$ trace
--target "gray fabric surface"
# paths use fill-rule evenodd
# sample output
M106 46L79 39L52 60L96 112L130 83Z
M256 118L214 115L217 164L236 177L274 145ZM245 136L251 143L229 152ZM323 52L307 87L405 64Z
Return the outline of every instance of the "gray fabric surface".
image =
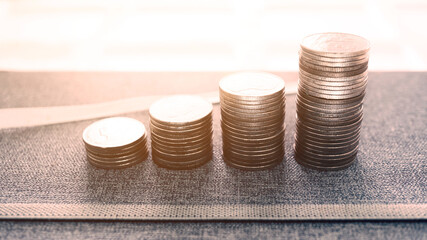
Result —
M0 130L0 203L84 203L195 204L333 204L376 203L395 204L399 203L418 204L426 204L426 161L427 151L425 147L427 142L427 73L371 73L364 108L365 114L357 162L346 170L335 172L320 172L301 167L294 161L292 150L295 114L294 96L287 96L286 123L286 155L283 163L271 170L258 172L246 172L227 167L221 160L221 150L218 107L215 112L215 158L208 164L193 171L171 171L159 168L149 159L143 163L130 169L109 171L95 169L86 162L81 133L92 121L85 121L30 128ZM0 107L11 107L6 103L15 102L16 106L35 106L42 106L37 99L47 99L38 97L32 98L29 92L27 97L8 95L8 101L3 101ZM407 225L409 229L426 225L422 222L414 224L405 223L385 224L398 232L400 227ZM49 81L40 81L41 85L33 95L49 95ZM141 120L148 127L148 118L145 111L126 115ZM49 101L51 105L72 104L67 96ZM35 224L48 227L59 223L23 222L23 226ZM339 224L331 224L331 229L337 228L338 233L348 231ZM221 229L226 231L228 224L219 225ZM253 223L234 223L243 227ZM354 223L355 227L371 225ZM0 79L0 86L5 86L4 79ZM173 225L174 231L179 231L179 226ZM292 225L276 223L287 228ZM2 226L8 226L9 222L2 222ZM382 231L374 231L374 237ZM20 79L16 79L16 84L21 84ZM121 91L117 86L112 91ZM256 225L261 230L263 224ZM109 82L105 81L105 88ZM84 80L90 82L91 78Z
M407 239L426 240L426 222L305 222L200 222L66 222L58 221L54 222L46 221L0 221L0 239L75 239L163 239L167 240L174 239L300 239L351 240L372 239L403 240Z
M346 170L334 172L321 172L304 168L295 162L292 150L295 115L295 96L287 96L286 119L286 155L283 163L271 170L255 172L246 172L226 166L221 158L221 132L219 128L219 107L215 106L214 119L214 159L206 165L197 169L188 171L173 171L159 168L149 159L135 167L122 170L98 170L87 163L81 135L85 127L94 121L85 121L30 128L8 129L0 131L0 160L2 164L0 171L0 203L128 203L173 204L327 204L366 203L426 203L426 163L427 149L426 94L425 74L378 74L372 73L367 92L363 125L357 162ZM127 115L140 120L148 127L148 112L139 112Z
M86 104L100 103L110 101L143 96L175 94L183 93L190 94L213 91L217 91L219 80L228 73L226 72L214 72L202 73L180 72L109 72L0 72L0 80L1 84L0 93L0 108L25 107L31 107ZM278 73L283 77L287 78L295 76L295 73Z
M199 204L195 203L181 204L116 204L90 203L68 204L55 203L45 204L40 203L30 204L14 203L16 204L0 204L0 219L29 219L34 220L39 219L62 220L300 220L413 220L427 220L427 204L307 204L243 204L239 203L219 204Z

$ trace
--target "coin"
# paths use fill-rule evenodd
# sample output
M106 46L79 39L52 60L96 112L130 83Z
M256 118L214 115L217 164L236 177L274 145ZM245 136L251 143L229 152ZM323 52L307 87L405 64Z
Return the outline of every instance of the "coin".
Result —
M203 118L209 117L213 109L212 104L208 102L202 98L198 96L188 95L177 95L175 96L167 97L157 101L151 105L149 110L150 118L155 120L166 125L185 125L197 123L206 120Z
M87 153L93 155L101 157L110 158L114 158L125 157L140 151L141 150L145 149L146 152L147 146L147 141L145 137L145 139L137 144L136 144L133 146L126 149L123 149L123 151L119 151L109 152L111 151L105 152L100 152L94 151L86 146L85 148Z
M112 166L112 167L121 165L128 164L128 165L135 162L142 161L148 156L148 151L145 149L131 156L127 156L126 158L121 158L117 160L113 158L102 158L89 154L87 155L88 159L91 163L93 163L106 166Z
M278 144L277 143L273 143L268 145L266 144L262 144L254 146L247 146L240 144L228 142L230 141L226 140L223 143L223 149L232 149L236 151L237 152L241 151L240 152L249 154L254 153L254 154L258 153L262 153L271 152L271 148L272 149L278 146ZM284 143L283 139L279 144L283 145Z
M122 148L105 148L101 150L92 147L86 144L85 143L85 147L86 151L94 154L101 155L113 156L114 155L125 155L136 151L139 149L146 147L147 141L147 137L145 136L138 140L134 143Z
M369 42L365 39L359 36L351 34L345 33L338 33L331 32L327 33L312 34L306 37L302 40L301 45L302 50L317 55L324 56L341 57L345 56L346 57L357 56L366 54L369 50L370 46Z
M212 159L212 136L213 132L212 127L212 104L198 96L186 95L177 95L162 99L152 104L149 110L150 120L152 160L160 167L176 170L183 170L195 168L200 166Z
M327 109L325 110L321 108L311 106L305 103L301 100L297 98L296 101L298 104L297 110L306 115L318 117L335 118L343 118L348 117L353 118L351 117L363 110L363 106L362 104L354 106L354 107L347 108L343 108L338 110L333 110Z
M237 129L230 126L226 125L226 123L221 123L222 132L226 134L231 134L237 137L242 138L255 138L259 139L260 138L265 138L274 135L276 132L276 130L268 131L242 131L241 129Z
M367 80L367 77L353 81L341 82L337 82L327 81L329 82L320 81L316 79L312 79L303 75L304 74L300 74L299 77L300 80L303 81L308 85L316 88L328 90L343 90L354 89L362 86L366 84Z
M94 122L85 129L83 133L83 139L86 145L90 146L91 148L98 149L102 151L106 149L119 149L131 144L135 142L144 136L145 136L146 132L144 125L140 122L136 120L131 118L121 117L114 117L112 118L108 118Z
M223 133L223 144L226 144L228 148L229 147L234 149L249 150L247 151L256 150L264 150L269 151L275 147L278 143L280 144L284 141L283 136L283 135L279 136L276 138L269 141L259 142L241 142L239 138L235 138L229 137L229 134L225 135Z
M299 147L304 148L302 149L306 148L312 151L317 153L330 154L334 154L345 153L357 147L359 142L358 143L358 139L347 145L343 146L321 146L317 145L315 142L310 142L308 141L303 144L299 144ZM301 141L307 141L304 139L299 139L297 136L295 142L301 143Z
M346 132L331 132L327 130L318 130L319 132L313 131L307 128L302 124L298 124L298 128L296 131L297 134L304 136L302 137L310 138L316 141L321 142L337 142L350 141L353 139L358 138L361 129L360 125L353 130L349 130Z
M151 143L155 145L155 149L166 154L184 156L189 154L193 154L199 152L201 152L206 149L211 149L212 147L212 143L208 142L210 143L201 144L200 146L193 148L173 148L165 147L164 145L160 145L157 143Z
M283 160L283 158L277 158L276 160L263 164L254 165L248 164L245 162L241 162L230 160L227 156L223 155L224 159L224 162L231 167L243 170L249 170L254 171L258 170L258 171L270 169L276 166L282 162Z
M234 158L231 158L225 154L223 156L225 161L227 165L234 165L232 164L240 165L241 167L245 166L249 168L251 169L249 170L261 170L267 168L273 167L278 164L283 160L283 153L284 155L283 151L282 153L277 156L279 157L269 159L267 160L258 160L253 162L249 162L245 159L242 160Z
M331 76L333 77L327 77L314 74L311 73L300 68L298 73L308 77L312 79L316 79L322 81L323 81L326 83L330 81L331 82L350 82L366 77L368 73L369 72L365 71L357 75L352 75L344 77L337 77Z
M315 143L320 146L332 146L343 145L351 143L356 140L360 138L360 130L359 130L352 135L346 136L339 138L338 136L332 135L324 135L314 134L301 128L297 128L295 132L297 135L296 137L301 139L308 140L310 140L307 142L311 142ZM303 143L305 142L300 142Z
M175 142L165 141L161 139L159 139L152 135L152 139L151 144L154 145L158 146L161 148L166 148L172 151L179 149L181 149L184 151L188 151L192 149L196 149L202 146L204 146L208 144L212 141L211 139L212 135L207 135L206 137L200 140L193 141L187 142L189 141L183 142Z
M273 150L271 150L266 153L252 152L239 152L228 149L224 149L223 154L227 155L230 159L235 159L235 160L239 159L248 163L260 163L264 161L268 161L273 159L282 158L284 150L283 151L283 146L278 146Z
M352 143L345 146L341 146L339 147L335 146L321 147L314 144L307 144L309 143L295 145L297 146L296 147L307 153L321 157L322 160L335 159L339 158L343 156L347 157L349 155L353 154L355 149L357 149L358 145L358 141L353 141ZM299 138L297 137L295 141L296 144L301 143Z
M351 140L343 141L341 140L337 141L334 137L333 141L326 141L317 139L314 137L307 135L305 135L300 133L297 135L296 133L294 137L300 139L300 141L299 142L304 144L306 143L314 145L318 147L332 147L330 148L337 147L344 147L349 145L355 142L360 140L360 135L350 139Z
M307 94L318 98L327 99L337 100L348 99L356 97L364 93L366 84L362 87L354 90L332 91L328 91L324 90L324 91L311 87L299 80L298 84L298 88L305 92Z
M220 95L220 103L223 105L232 106L230 107L240 108L240 106L244 106L245 109L249 109L253 110L256 109L271 108L277 106L278 103L282 102L285 98L284 94L283 93L281 94L276 96L270 99L246 100L236 99L231 97L227 97L224 95Z
M311 123L307 124L306 122L302 122L299 120L297 120L296 124L305 130L315 133L321 134L326 133L331 134L342 135L349 134L360 129L360 121L355 123L358 123L356 124L350 124L342 126L341 125L339 129L335 126L332 127L328 126L327 127L323 126L319 126L315 124L311 124Z
M221 115L226 118L233 120L240 121L246 123L259 123L272 124L278 121L279 120L283 119L283 110L279 110L275 112L273 112L270 116L268 113L262 114L244 114L230 113L226 111L223 107L223 109L221 109Z
M297 96L299 97L297 98L302 98L310 102L310 105L314 106L317 105L321 107L322 108L332 108L337 110L341 108L344 108L354 106L363 102L364 97L364 93L353 98L343 99L334 100L332 99L324 99L316 97L311 96L303 91L298 91Z
M306 167L317 170L324 171L334 171L341 170L347 168L353 164L356 159L356 155L353 156L349 158L345 161L342 161L337 164L338 163L326 164L320 163L315 161L311 161L306 158L308 157L301 155L299 152L295 151L295 158L298 163L305 167Z
M355 70L339 72L333 72L321 70L310 68L300 63L299 66L299 68L306 72L311 73L309 74L317 75L321 77L335 78L348 77L359 75L367 71L368 67L367 65L361 68Z
M243 107L245 108L239 107L239 104L228 104L228 103L224 101L222 105L222 109L225 109L229 111L240 113L245 113L249 114L256 113L262 113L274 111L276 110L281 111L285 108L284 100L286 100L283 98L278 101L274 102L274 104L270 105L247 106Z
M243 72L229 75L220 80L219 86L222 95L229 96L242 100L261 99L267 99L273 96L278 95L282 95L285 86L283 80L279 77L275 75L269 73L259 72Z
M148 155L147 142L147 135L145 127L142 123L135 119L124 117L113 117L97 121L89 125L83 132L83 141L85 145L87 159L90 164L98 168L111 169L116 169L130 167L146 159Z
M337 59L335 58L319 58L319 56L309 54L309 53L302 51L300 51L300 58L303 60L312 64L329 67L345 67L357 65L362 64L367 64L369 59L369 57L367 56L363 58L359 59L342 59L337 61Z
M300 57L300 64L301 64L310 69L319 70L317 71L333 72L337 73L355 71L362 69L366 69L368 62L364 62L359 64L354 65L350 63L346 63L346 65L336 66L325 66L325 64L319 63L314 63L310 61L306 61L304 58Z
M152 153L162 158L163 159L167 159L174 162L184 162L195 161L203 157L212 153L212 145L210 145L200 150L193 152L175 152L177 153L164 152L160 149L156 148L153 149Z
M359 120L359 118L363 117L363 108L357 109L356 110L358 111L354 111L355 115L353 116L346 116L344 115L336 117L326 117L324 116L311 114L310 112L305 110L300 108L302 107L298 107L296 110L298 117L301 121L306 121L311 122L315 124L326 126L338 126L347 125Z
M174 130L165 130L157 127L152 124L150 124L150 128L153 133L161 138L166 138L173 141L176 140L180 141L183 139L189 140L193 139L198 138L202 135L205 135L207 131L210 132L212 131L212 127L208 125L207 124L205 128L200 128L189 130L178 131Z
M162 143L166 145L193 145L199 143L207 141L205 140L210 140L212 135L212 130L208 130L204 133L203 133L196 135L192 135L184 134L180 137L178 134L175 136L165 135L161 135L154 132L151 132L151 136L152 140Z
M209 162L212 158L212 154L203 156L202 158L190 161L185 161L181 162L177 161L171 161L167 159L165 159L160 156L157 156L154 152L153 157L153 159L154 163L160 167L173 170L189 170L200 167L201 166Z
M150 120L150 126L154 126L158 129L162 129L173 132L174 131L183 132L190 131L195 131L206 128L211 126L212 118L211 113L209 116L200 121L194 123L190 123L182 125L170 125L159 122L152 118Z
M345 95L349 95L355 92L359 93L356 96L360 95L361 92L364 92L365 89L367 84L367 81L363 81L363 82L347 86L332 86L316 84L305 79L300 79L299 84L308 89L315 91L319 93L331 95L336 95L340 94Z
M300 50L298 91L296 99L296 108L297 114L294 151L296 161L303 166L320 170L338 170L348 167L355 161L358 149L363 115L363 101L368 80L369 42L365 39L356 35L341 33L321 33L308 36L302 40Z
M123 163L113 164L97 163L99 162L94 161L90 158L88 156L88 161L92 166L103 169L119 169L131 167L135 165L140 163L146 159L148 155L148 153L146 155L142 155L140 158L135 159L135 160Z
M316 55L306 51L300 50L299 55L305 58L327 64L330 63L337 63L337 64L350 62L367 61L368 61L369 57L369 51L365 54L354 56L327 56Z
M344 105L340 105L339 109L338 106L334 105L327 105L317 104L307 100L302 97L298 95L297 94L296 101L298 102L298 106L301 108L313 111L324 113L332 113L330 114L339 113L343 113L352 112L363 107L363 102L357 103L358 104Z
M270 121L260 122L246 122L240 121L242 122L237 122L231 118L226 117L226 115L223 115L220 120L226 122L226 124L234 128L240 129L243 131L252 131L257 132L270 131L274 131L283 128L283 122L284 118L277 118Z
M246 72L229 75L225 77L221 80L219 85L220 91L221 123L223 143L223 153L224 161L228 165L237 168L247 170L261 170L273 167L282 161L284 154L284 149L283 145L285 128L284 124L285 110L285 85L283 80L279 77L270 73L256 72Z

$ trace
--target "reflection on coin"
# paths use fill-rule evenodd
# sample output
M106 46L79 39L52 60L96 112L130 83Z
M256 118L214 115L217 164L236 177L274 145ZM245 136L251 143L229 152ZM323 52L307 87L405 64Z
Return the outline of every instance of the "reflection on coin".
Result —
M148 155L146 130L143 124L137 120L131 118L121 117L114 117L100 120L89 125L83 132L83 139L87 153L87 159L90 164L98 168L113 169L124 168L132 166L146 159Z
M284 152L284 133L285 99L284 92L285 88L284 81L279 77L272 74L259 72L246 72L242 73L238 73L227 76L220 81L220 87L221 123L223 142L223 158L227 165L244 170L264 170L275 166L283 160Z
M364 38L350 34L340 33L322 33L308 36L301 41L300 58L300 69L296 105L297 115L294 151L297 162L304 166L320 170L338 170L350 166L356 158L359 143L363 113L363 101L368 80L367 72L369 57L369 42Z
M176 170L185 170L195 168L203 165L212 159L212 104L200 97L189 95L177 95L162 99L152 104L149 111L150 115L151 143L153 161L160 167Z

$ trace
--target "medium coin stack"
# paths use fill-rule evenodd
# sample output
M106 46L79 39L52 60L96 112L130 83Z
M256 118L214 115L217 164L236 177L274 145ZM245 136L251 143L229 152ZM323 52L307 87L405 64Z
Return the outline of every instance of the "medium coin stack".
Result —
M299 81L297 99L297 115L295 141L294 149L297 162L304 166L320 170L338 170L348 167L354 162L358 150L361 124L363 116L363 102L368 75L369 43L366 39L354 35L342 33L322 33L308 36L301 43L299 62Z
M147 136L145 126L137 120L131 118L121 117L115 117L111 118L107 118L93 123L86 128L83 133L83 138L89 163L98 168L111 169L116 169L129 167L137 164L146 159L148 155L147 142Z
M153 160L158 166L170 169L182 170L196 168L206 163L212 159L212 113L213 109L212 104L200 97L188 95L178 95L165 98L158 101L151 105L149 110L150 118L151 140L152 154Z
M233 167L245 170L261 170L273 167L282 161L284 156L284 135L285 129L284 125L285 109L285 85L283 80L279 77L273 74L258 72L244 72L230 75L222 79L219 84L220 91L221 121L223 144L223 158L225 163Z

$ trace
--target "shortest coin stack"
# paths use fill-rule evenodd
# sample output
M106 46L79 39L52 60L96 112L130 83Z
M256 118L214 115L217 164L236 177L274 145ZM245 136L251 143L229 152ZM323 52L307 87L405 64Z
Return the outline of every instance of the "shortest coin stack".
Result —
M221 121L223 144L223 155L225 163L233 167L245 170L262 170L273 167L280 163L284 157L284 137L285 97L284 93L285 87L284 81L279 77L272 74L260 72L245 72L229 75L222 79L219 84L220 89Z
M188 95L177 95L161 99L151 105L149 110L150 116L151 142L153 160L158 166L170 169L182 170L196 168L208 162L212 159L212 113L213 109L212 104L200 97Z
M147 142L147 136L145 126L137 120L131 118L121 117L115 117L111 118L107 118L93 123L86 128L83 133L83 138L89 163L98 168L111 169L116 169L129 167L137 164L146 159L148 155Z

